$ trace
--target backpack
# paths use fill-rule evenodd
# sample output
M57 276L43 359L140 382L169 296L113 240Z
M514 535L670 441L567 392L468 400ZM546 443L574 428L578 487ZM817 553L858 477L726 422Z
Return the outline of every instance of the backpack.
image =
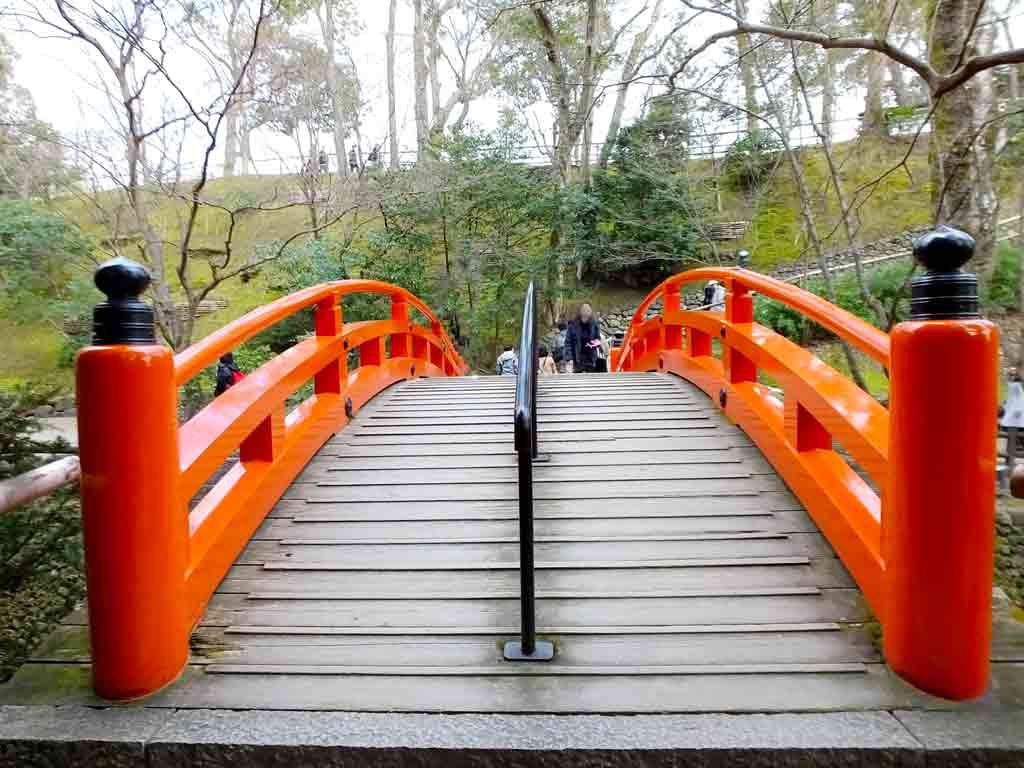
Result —
M231 372L232 385L236 384L246 377L240 370L236 370Z

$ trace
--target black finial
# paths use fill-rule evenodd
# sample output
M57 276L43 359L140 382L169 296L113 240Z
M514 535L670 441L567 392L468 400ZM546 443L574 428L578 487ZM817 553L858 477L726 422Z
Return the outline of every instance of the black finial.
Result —
M927 270L925 274L911 280L911 309L910 316L912 320L949 319L966 319L980 317L979 309L977 277L960 269L974 255L975 239L965 232L940 224L936 229L921 236L915 240L913 247L915 259Z
M142 264L120 257L104 262L95 272L94 283L107 297L107 301L98 304L93 310L93 345L111 345L122 344L135 345L155 343L154 317L152 308L138 299L152 281L149 274Z

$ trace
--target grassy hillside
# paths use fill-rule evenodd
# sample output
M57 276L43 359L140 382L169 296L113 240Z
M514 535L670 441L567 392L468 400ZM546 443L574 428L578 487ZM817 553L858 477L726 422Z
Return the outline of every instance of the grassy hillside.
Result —
M853 142L835 147L835 153L848 193L860 189L855 201L860 223L856 239L866 242L925 225L931 220L927 141L908 154L909 140L895 139L882 142ZM752 252L754 266L764 269L806 255L796 186L784 160L757 186L748 189L724 180L716 188L712 181L719 171L707 161L696 161L691 168L696 193L714 221L753 221L743 240L720 244L722 254L745 248ZM290 204L300 198L294 176L251 176L212 181L204 194L209 201L232 209L247 205L281 209L240 215L234 242L236 259L309 226L306 208ZM43 378L70 385L70 370L59 366L64 344L61 330L52 324L25 325L0 315L4 351L0 359L0 388L27 379ZM804 172L815 197L818 231L828 237L826 247L837 250L847 247L839 226L838 205L831 189L824 156L818 149L801 151ZM235 279L221 286L215 295L228 300L228 308L198 320L196 339L275 296L265 270L246 283ZM61 199L54 206L102 245L126 230L124 212L112 212L113 192L98 205L87 199ZM223 251L228 215L206 206L198 218L193 247L215 257ZM582 287L600 312L634 304L646 291L616 285ZM166 197L155 199L156 221L171 249L177 240L187 205L183 200ZM1015 199L1013 173L1002 172L999 184L1003 200ZM198 283L207 278L203 258L194 258L191 276ZM375 222L361 231L363 237L381 224ZM131 253L131 242L119 241L123 251ZM362 219L378 215L375 211L359 212Z

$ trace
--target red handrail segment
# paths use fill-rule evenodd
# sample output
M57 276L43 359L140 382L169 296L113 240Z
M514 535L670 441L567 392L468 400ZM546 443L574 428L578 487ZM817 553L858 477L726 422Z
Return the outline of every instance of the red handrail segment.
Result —
M762 274L743 269L709 267L695 269L669 277L649 293L637 309L632 319L631 327L640 322L651 305L668 290L688 283L719 280L730 290L734 282L748 291L754 291L780 302L798 311L850 343L885 367L889 364L889 336L863 320L819 297L792 284L783 282ZM631 341L628 333L623 343L623 352L627 352Z
M622 345L612 351L612 371L660 371L684 377L703 389L734 423L742 427L799 498L856 581L885 629L885 653L894 670L919 688L950 699L980 696L987 684L992 558L997 332L984 320L935 320L897 325L892 347L889 336L847 312L795 286L747 270L707 268L672 276L650 293L638 307ZM893 431L888 409L814 354L753 321L753 291L783 303L835 333L892 372ZM722 281L728 290L724 311L684 311L680 306L680 285L712 279ZM784 394L757 382L761 371L780 384ZM664 301L661 315L644 320L646 312L660 298Z
M138 698L170 682L187 662L190 633L218 585L263 519L319 448L376 394L397 382L415 377L461 375L468 369L439 321L419 299L398 286L370 280L349 280L312 287L252 311L175 356L162 345L89 347L81 352L77 363L80 433L82 437L82 481L95 686L101 696L112 699ZM177 389L224 354L284 318L315 305L315 336L301 341L255 370L178 428L175 417ZM340 298L357 292L391 296L391 318L344 324ZM188 502L236 451L238 459L190 511ZM315 392L286 414L286 400L312 379ZM425 314L430 329L409 322L410 305ZM116 413L125 403L139 418L122 424ZM349 353L358 350L359 367L349 372ZM117 440L109 439L107 427L118 424Z
M314 286L289 295L253 310L211 334L175 356L176 383L181 386L199 374L203 369L217 361L221 355L230 352L259 333L292 315L304 309L317 304L328 298L339 299L344 296L360 293L377 294L400 298L412 305L438 327L446 349L461 362L454 345L432 312L418 297L401 287L375 280L349 279Z

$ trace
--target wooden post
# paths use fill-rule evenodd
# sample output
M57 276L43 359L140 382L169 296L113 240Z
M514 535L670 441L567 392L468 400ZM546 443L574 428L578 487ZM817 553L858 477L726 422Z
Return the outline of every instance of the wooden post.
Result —
M953 700L979 697L988 686L994 530L997 389L999 345L997 328L978 314L977 279L959 269L973 254L974 240L964 233L943 226L915 242L915 256L929 271L912 282L911 320L896 326L891 335L890 451L887 502L882 514L882 537L886 579L883 621L885 655L895 672L924 691Z
M178 491L177 401L172 350L155 342L152 309L137 299L150 281L143 266L117 258L99 267L94 282L109 298L94 311L94 345L80 351L76 363L82 510L94 688L100 697L117 700L133 699L152 693L176 679L186 664L190 645L184 581L188 559L188 513Z

